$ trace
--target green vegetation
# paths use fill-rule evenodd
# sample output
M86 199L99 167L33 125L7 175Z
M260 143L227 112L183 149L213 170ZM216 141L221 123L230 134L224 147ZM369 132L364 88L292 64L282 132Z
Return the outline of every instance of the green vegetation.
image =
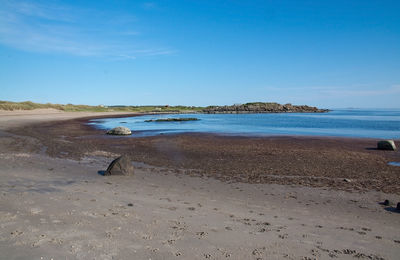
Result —
M48 104L42 104L34 103L29 101L21 102L14 102L4 101L0 101L0 110L11 110L9 111L16 110L31 110L36 109L51 108L61 110L63 110L62 105L54 104L46 103Z
M152 113L150 112L159 113L178 113L201 112L205 107L183 106L167 106L169 105L161 106L105 106L101 105L97 106L81 105L65 104L67 105L59 104L53 104L49 103L45 104L36 103L28 101L24 102L20 102L0 101L0 110L22 110L45 109L50 108L64 111L69 112L129 112Z
M330 111L326 109L321 109L304 105L300 106L289 104L282 105L277 103L255 102L243 104L238 104L230 106L211 106L205 107L183 106L171 106L167 105L161 106L124 106L120 105L114 106L105 106L101 105L97 106L81 105L65 104L67 105L59 104L53 104L49 103L45 104L36 103L28 101L24 102L20 102L0 101L0 110L23 110L44 109L48 108L60 110L68 112L126 112L149 113L227 113L278 113L287 112L285 113L313 112L317 113ZM189 121L187 120L168 120L171 121Z
M173 122L190 121L196 121L200 119L196 118L166 118L164 119L159 119L145 120L145 122Z

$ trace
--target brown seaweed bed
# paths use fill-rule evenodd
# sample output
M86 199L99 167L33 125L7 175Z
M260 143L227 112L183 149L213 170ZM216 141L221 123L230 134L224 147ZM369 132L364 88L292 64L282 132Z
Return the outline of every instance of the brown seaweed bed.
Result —
M399 161L400 151L384 151L376 150L376 140L370 139L310 137L240 137L209 134L192 134L164 135L136 138L106 136L104 132L87 125L89 118L80 118L71 120L40 123L13 129L12 133L29 137L10 145L10 149L21 150L42 151L53 157L80 159L89 154L95 154L101 151L110 154L128 154L134 161L171 169L190 175L200 175L213 177L223 181L255 183L271 183L323 187L351 191L361 191L374 190L392 193L400 194L400 167L388 165L389 161Z

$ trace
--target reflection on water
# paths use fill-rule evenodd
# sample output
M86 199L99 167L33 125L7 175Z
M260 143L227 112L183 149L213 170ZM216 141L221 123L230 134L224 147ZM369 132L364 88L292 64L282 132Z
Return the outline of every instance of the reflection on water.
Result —
M400 139L400 110L355 110L335 110L328 113L295 113L261 114L196 114L150 115L126 118L110 118L90 121L94 126L106 130L121 125L128 127L132 130L134 136L148 136L172 133L199 132L240 135L301 135L338 136L394 139ZM201 120L196 121L174 122L143 122L146 120L164 118L178 118L181 117L196 117Z
M389 162L388 165L395 166L400 166L400 162Z

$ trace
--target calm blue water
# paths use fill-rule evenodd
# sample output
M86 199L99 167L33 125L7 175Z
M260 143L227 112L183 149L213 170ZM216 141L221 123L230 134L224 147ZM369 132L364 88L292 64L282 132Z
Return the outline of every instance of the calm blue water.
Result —
M240 135L290 135L313 136L331 136L373 138L400 139L400 109L396 110L370 110L352 109L346 110L336 110L326 113L289 113L267 114L195 114L153 115L125 118L114 118L93 120L89 123L98 128L107 130L119 126L125 126L131 129L135 136L147 136L171 133L200 132ZM199 121L177 122L143 122L149 119L168 118L172 118L187 117L195 117L200 119Z

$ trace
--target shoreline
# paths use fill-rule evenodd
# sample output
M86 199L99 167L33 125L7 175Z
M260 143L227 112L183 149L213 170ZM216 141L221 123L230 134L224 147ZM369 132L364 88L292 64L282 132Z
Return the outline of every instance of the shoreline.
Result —
M109 138L102 132L84 124L86 118L66 119L57 115L52 117L53 121L36 120L28 117L19 117L15 120L0 118L0 166L0 253L6 259L128 259L272 259L367 259L384 260L397 259L400 248L400 219L395 207L400 196L396 189L389 189L386 193L372 189L374 183L365 183L357 179L349 183L313 171L314 175L301 174L302 159L311 168L323 171L324 157L338 160L356 172L361 172L358 163L366 163L370 170L386 170L381 164L390 153L362 149L372 143L367 140L333 140L290 138L236 138L211 135L165 136L138 139L121 137ZM134 160L135 172L133 176L102 176L97 173L105 169L118 152L127 152ZM270 163L273 158L293 172L278 172L275 180L267 175L265 181L257 182L258 172L266 162ZM391 173L380 172L385 181L391 181ZM246 172L238 172L252 165L258 166ZM387 206L380 205L386 198L392 202ZM296 181L296 179L308 179L309 183ZM363 190L354 188L364 184ZM188 168L198 165L199 169ZM362 174L358 178L369 177ZM399 177L398 171L392 173ZM316 159L309 161L316 154Z
M363 140L374 140L376 141L390 139L396 142L400 142L400 137L396 136L395 138L391 137L381 138L383 137L369 137L346 135L325 135L317 133L318 134L294 134L290 133L286 134L278 133L242 132L228 132L196 131L181 131L178 129L171 130L171 132L167 131L170 129L162 129L163 133L158 130L139 130L131 129L133 135L125 136L128 138L137 138L153 136L162 135L196 135L200 134L209 135L225 136L230 137L238 137L261 138L281 137L285 137L292 138L290 137L301 138L319 138L323 139L328 138L346 139ZM106 118L122 118L126 116L110 117L100 117L94 118L88 118L86 124L90 124L94 129L99 130L105 130L97 126L102 124L101 123L91 122L91 120ZM156 115L167 115L172 113L155 113L153 114L141 114L137 116ZM194 113L182 113L182 115L197 115ZM156 134L150 134L152 132L156 132ZM258 113L249 113L252 114L260 114ZM120 126L124 126L124 124L120 124ZM145 133L150 133L149 136ZM152 121L146 120L150 123ZM121 123L127 123L126 121ZM118 124L114 125L118 127Z
M73 159L80 160L89 154L103 153L116 155L121 154L127 154L136 162L183 171L190 175L199 176L206 176L228 181L252 183L269 183L310 186L315 187L327 187L340 190L357 191L374 190L400 194L400 167L386 165L392 161L399 161L400 151L380 151L375 149L376 139L309 136L273 136L265 137L243 136L235 136L201 133L167 134L163 135L139 137L135 138L105 135L104 131L87 124L90 120L113 117L129 117L133 114L109 114L84 117L60 121L50 121L12 129L15 133L39 140L42 146L26 145L33 150L40 151L46 146L46 153L52 157ZM351 182L343 181L345 178Z

